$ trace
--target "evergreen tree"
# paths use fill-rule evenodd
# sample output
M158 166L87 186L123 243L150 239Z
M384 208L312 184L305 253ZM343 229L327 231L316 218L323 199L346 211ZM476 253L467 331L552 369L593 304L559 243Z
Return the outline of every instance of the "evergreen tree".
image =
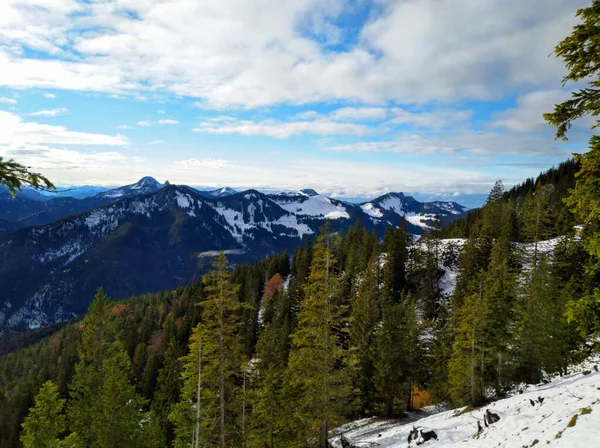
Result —
M350 390L349 378L346 372L348 362L346 350L340 345L340 339L344 326L342 316L345 310L335 305L334 301L339 285L339 278L335 271L336 263L332 249L335 245L334 236L324 229L314 248L311 270L304 292L304 299L301 303L297 326L292 336L292 343L288 366L288 387L296 398L294 409L294 419L288 423L297 439L294 446L315 446L327 448L329 429L337 423L346 406Z
M506 203L503 208L500 233L494 242L490 257L490 261L483 285L484 289L484 307L487 313L485 327L486 355L489 360L490 365L489 372L495 372L492 376L497 395L501 394L509 375L505 370L509 362L508 351L510 336L510 326L513 320L513 308L516 294L515 249L512 242L513 230L513 209L511 203Z
M420 330L415 314L415 302L408 296L402 298L400 303L384 304L382 312L382 323L377 335L376 384L378 392L384 403L384 414L389 417L393 416L396 410L402 411L411 406L410 401L413 383L419 378L420 346Z
M144 415L141 411L146 402L135 393L129 379L132 374L131 364L123 345L116 339L115 330L111 318L112 304L100 288L90 307L84 328L82 341L79 351L79 359L70 388L71 398L67 411L69 427L81 440L87 446L97 446L102 448L133 447L141 445Z
M46 381L35 398L35 406L31 408L29 414L22 424L23 432L20 438L24 448L56 448L60 446L59 436L66 430L66 419L63 410L66 400L60 398L57 386L51 381Z
M484 390L485 360L486 353L485 348L485 326L488 315L482 293L475 293L466 297L464 303L457 313L457 332L453 346L452 355L449 364L449 374L450 395L454 405L462 405L468 403L475 405L482 403L485 398ZM482 280L479 280L481 289Z
M231 283L230 274L226 256L222 252L213 264L214 269L203 277L204 292L205 296L200 305L203 309L201 322L194 331L190 343L190 353L184 358L183 385L180 403L176 404L169 417L175 427L175 447L187 447L192 441L192 448L209 445L224 447L239 446L240 438L239 419L242 409L241 399L242 367L244 363L243 347L240 335L240 317L243 306L238 299L238 286Z
M178 402L182 385L181 378L181 365L179 361L181 351L174 339L171 339L164 353L164 362L162 368L159 370L157 382L152 401L151 408L154 418L161 430L170 441L174 438L173 425L169 422L168 417L172 406Z
M354 383L362 412L368 414L373 410L375 395L374 377L375 373L375 355L376 351L375 344L377 327L380 320L379 298L380 294L379 281L379 256L373 256L366 270L363 275L357 292L352 303L352 311L350 325L350 344L357 362L355 373Z
M399 303L401 299L402 293L408 289L407 266L409 255L408 249L411 237L406 230L406 222L404 216L398 229L389 228L386 230L383 242L383 250L385 258L385 262L382 269L382 292L384 301L392 303Z
M555 106L554 112L544 114L544 118L551 124L557 127L556 137L566 139L566 134L575 120L587 115L598 117L600 109L600 57L597 48L597 38L599 30L600 10L600 0L593 0L592 5L577 11L577 16L582 21L574 27L572 34L559 43L555 49L556 56L563 59L569 72L563 79L563 84L569 82L589 84L572 93L572 98ZM600 136L593 136L590 140L590 150L585 154L576 155L576 162L582 167L576 175L576 188L572 189L565 201L579 223L584 225L584 245L591 257L589 268L589 276L596 277L600 270ZM600 289L592 285L582 297L569 303L567 313L569 320L576 323L582 335L600 332ZM594 128L598 126L599 121L596 117Z

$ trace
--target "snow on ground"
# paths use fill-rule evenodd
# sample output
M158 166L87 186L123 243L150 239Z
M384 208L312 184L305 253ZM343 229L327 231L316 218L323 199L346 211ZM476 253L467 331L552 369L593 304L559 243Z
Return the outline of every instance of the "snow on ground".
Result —
M315 216L323 216L328 219L337 219L344 218L349 219L350 217L343 205L336 205L331 200L324 196L318 194L310 196L302 193L302 200L295 201L291 202L284 200L273 199L278 205L287 211L296 215Z
M383 420L367 419L353 422L338 429L337 437L332 438L333 447L341 448L339 435L343 434L357 447L403 448L416 446L415 441L410 446L407 441L409 433L414 425L418 428L435 431L439 439L426 442L420 446L437 448L466 447L481 448L504 447L516 448L538 446L581 448L600 447L600 373L595 370L600 365L600 357L596 357L570 370L570 374L552 379L549 384L533 385L523 388L523 392L476 410L457 415L464 408L442 412L429 416L423 412L422 417L416 421L419 414L412 412L406 420ZM500 420L486 428L482 419L486 409L497 414ZM477 437L477 424L479 420L484 431Z

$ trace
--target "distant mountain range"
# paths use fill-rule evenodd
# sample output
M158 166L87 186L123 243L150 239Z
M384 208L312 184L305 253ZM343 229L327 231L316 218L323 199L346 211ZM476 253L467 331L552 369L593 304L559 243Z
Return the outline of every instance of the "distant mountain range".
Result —
M145 177L137 183L101 192L89 198L58 198L42 201L20 195L15 199L0 192L0 235L0 328L38 327L67 319L84 312L98 287L102 286L114 299L173 287L199 279L209 266L216 251L225 250L233 263L247 262L270 253L294 249L306 239L315 235L327 219L335 230L346 229L359 219L368 230L375 229L381 236L390 226L397 226L404 216L408 231L417 234L431 226L438 215L444 224L464 216L466 208L455 202L439 202L423 203L401 193L391 193L361 204L352 204L325 197L310 189L292 193L264 194L254 190L239 192L226 188L207 192L184 186L161 184L151 177Z

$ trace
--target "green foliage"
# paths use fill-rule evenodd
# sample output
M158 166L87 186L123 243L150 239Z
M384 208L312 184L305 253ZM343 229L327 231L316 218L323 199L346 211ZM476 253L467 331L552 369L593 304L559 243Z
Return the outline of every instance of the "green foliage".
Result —
M4 185L8 188L11 195L15 198L16 191L20 191L23 186L30 186L36 189L45 190L55 190L55 186L46 177L39 173L31 172L30 168L16 162L13 159L5 160L0 156L0 185Z
M82 442L87 446L96 446L104 448L130 447L141 446L144 414L140 411L145 405L145 401L137 395L130 381L132 373L130 360L121 342L116 339L116 334L111 317L112 304L100 289L91 305L85 324L82 340L79 350L79 359L70 388L71 398L67 412L71 431L77 433Z
M46 381L35 398L35 406L31 409L29 414L22 424L23 432L21 439L24 448L56 448L60 446L59 437L66 429L66 418L63 412L64 405L66 400L60 398L57 386L52 381Z
M420 349L420 328L415 315L415 302L409 296L401 298L400 303L383 305L381 327L377 334L376 383L377 390L382 399L384 406L384 414L389 417L395 415L397 411L403 411L410 407L410 401L412 385L418 382L420 369L419 368L423 354Z
M347 352L341 344L341 340L345 326L343 316L345 309L336 305L334 299L340 284L339 277L336 273L336 260L332 252L336 242L334 236L326 231L319 237L314 249L310 275L304 289L304 298L300 305L297 327L292 336L292 343L288 367L288 386L295 396L294 417L289 424L295 426L296 446L312 446L327 447L327 440L329 429L337 424L346 407L350 391L349 377L345 370L348 366L349 361Z
M368 414L373 410L375 394L375 386L374 382L376 349L375 344L378 325L380 321L379 286L379 256L374 256L369 263L352 302L352 315L350 323L350 344L357 362L355 373L354 382L362 412Z
M175 426L175 447L188 446L190 440L194 440L195 446L216 445L221 447L238 446L240 441L239 419L242 408L242 396L240 385L245 363L240 335L240 315L243 307L238 298L239 286L231 283L230 278L231 274L224 253L222 252L213 264L214 269L203 277L205 297L200 303L202 311L202 321L196 328L191 339L189 354L184 358L183 387L180 401L175 407L169 417Z
M568 74L563 79L563 86L569 82L579 83L583 81L590 85L572 93L572 98L555 106L554 112L544 114L544 118L551 124L557 127L556 137L566 139L566 134L575 120L587 115L599 116L600 112L600 53L600 1L594 0L591 6L578 10L576 15L582 22L575 26L572 33L556 46L555 51L556 56L562 58L568 70Z
M463 306L458 310L456 334L452 355L449 364L449 377L450 393L453 404L458 405L470 404L474 406L481 404L485 398L484 389L485 361L487 344L485 330L486 321L489 317L485 302L481 294L474 293L466 297Z

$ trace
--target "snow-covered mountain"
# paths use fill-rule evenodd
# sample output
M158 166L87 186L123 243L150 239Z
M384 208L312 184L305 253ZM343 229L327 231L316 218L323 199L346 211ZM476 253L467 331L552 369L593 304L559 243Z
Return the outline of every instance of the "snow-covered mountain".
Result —
M239 193L235 189L228 187L224 187L215 190L207 191L202 191L201 193L205 194L211 197L224 197Z
M134 184L107 191L86 199L58 198L43 202L22 198L1 200L3 205L0 210L0 243L0 327L35 327L66 319L84 312L98 287L103 286L109 295L118 298L169 288L196 280L210 265L210 255L220 250L227 250L233 263L248 262L268 254L285 250L292 251L306 238L314 236L327 219L334 230L345 230L359 219L368 231L373 229L382 236L387 228L398 225L405 215L407 231L417 234L429 225L430 216L439 215L448 220L460 218L461 206L450 203L422 203L401 194L390 194L364 204L352 204L326 197L313 190L303 190L293 193L267 195L254 190L239 192L224 188L212 196L189 187L158 183L154 178L146 177Z
M374 222L382 221L390 223L399 223L401 218L405 218L407 222L419 228L426 229L432 229L437 216L443 225L448 224L458 217L463 215L468 209L455 202L443 202L439 201L431 202L420 202L413 198L402 193L388 193L371 201L360 204L360 207L364 213L371 217Z
M157 191L165 185L159 183L157 180L149 176L145 176L137 182L133 184L104 191L96 195L96 197L107 198L112 198L110 199L128 197L152 193Z
M342 448L341 435L355 447L402 448L420 446L436 448L452 448L457 447L482 448L499 447L503 448L545 446L571 448L588 448L600 446L600 375L598 371L600 359L596 357L570 369L570 374L554 378L547 384L523 386L511 397L494 402L480 409L470 411L466 409L451 410L435 414L435 409L425 409L434 415L428 416L426 412L409 414L409 418L402 420L368 419L353 422L338 429L339 435L331 440L333 447ZM434 431L437 438L423 443L420 439L407 442L413 426L424 431ZM484 424L483 416L487 410L499 416L500 420L488 426ZM478 435L478 421L482 429Z

